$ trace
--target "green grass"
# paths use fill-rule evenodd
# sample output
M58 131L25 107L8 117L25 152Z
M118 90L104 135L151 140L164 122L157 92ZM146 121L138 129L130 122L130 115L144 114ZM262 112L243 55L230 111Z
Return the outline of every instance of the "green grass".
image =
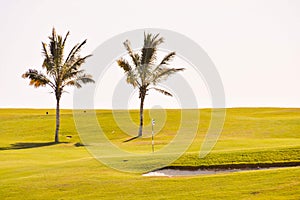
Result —
M0 109L0 199L300 199L300 167L294 167L256 171L250 171L189 177L142 177L140 173L134 174L121 172L105 166L91 156L84 147L73 146L81 140L76 130L71 110L62 110L62 117L60 138L63 143L56 145L48 142L54 141L55 119L55 110L25 109ZM199 151L210 121L210 109L200 110L200 126L194 141L186 153L170 165L175 166L203 166L241 164L266 163L300 162L300 109L284 108L236 108L227 110L226 122L221 136L212 152L203 159L199 159ZM96 115L107 136L114 144L127 151L134 152L151 152L151 142L150 138L139 139L126 143L121 142L131 137L121 130L114 121L110 110L99 110ZM158 119L156 127L161 127L161 131L155 137L156 149L162 148L174 138L180 121L180 110L167 110L167 122L161 125ZM138 123L138 111L130 111L134 123ZM119 115L126 120L126 115L124 111L119 111ZM150 118L146 110L145 122L149 124ZM145 135L150 134L150 127L146 126ZM133 129L132 134L137 130ZM48 115L44 114L48 111Z

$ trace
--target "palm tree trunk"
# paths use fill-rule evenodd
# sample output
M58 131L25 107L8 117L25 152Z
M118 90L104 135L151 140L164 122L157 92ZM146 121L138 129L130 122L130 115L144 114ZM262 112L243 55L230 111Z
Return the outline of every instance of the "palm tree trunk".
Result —
M59 143L59 137L58 133L59 135L60 121L60 100L61 99L57 98L56 113L56 123L55 138L55 143Z
M140 110L140 125L139 130L138 137L141 137L142 136L143 128L143 110L144 104L145 94L142 93L141 95Z

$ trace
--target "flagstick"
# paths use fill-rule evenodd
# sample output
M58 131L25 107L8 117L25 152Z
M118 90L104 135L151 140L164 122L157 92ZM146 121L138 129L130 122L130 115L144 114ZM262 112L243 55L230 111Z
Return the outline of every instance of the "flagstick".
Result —
M156 120L152 119L152 153L154 153L154 129L155 121Z

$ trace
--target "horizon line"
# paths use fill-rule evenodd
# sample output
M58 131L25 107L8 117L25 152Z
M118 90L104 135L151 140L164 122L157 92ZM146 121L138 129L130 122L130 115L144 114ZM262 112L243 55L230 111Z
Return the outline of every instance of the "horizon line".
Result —
M185 109L222 109L241 108L300 108L300 107L279 106L235 106L231 107L207 107L189 108L149 108L144 108L144 110L157 110L162 109L166 110ZM60 108L60 110L139 110L139 108L115 108L117 109L109 108ZM39 108L29 107L0 107L1 110L6 109L25 109L45 110L47 109L54 110L57 108L53 107L54 108L46 107Z

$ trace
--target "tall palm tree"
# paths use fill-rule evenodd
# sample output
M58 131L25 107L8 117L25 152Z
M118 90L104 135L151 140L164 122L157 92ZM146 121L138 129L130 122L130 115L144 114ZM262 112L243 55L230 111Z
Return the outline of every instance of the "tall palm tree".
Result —
M64 38L56 33L55 29L53 28L51 37L49 36L50 41L49 45L42 42L42 52L44 57L44 61L41 67L46 70L46 73L43 73L34 69L30 69L23 74L22 77L31 79L29 84L37 88L37 87L49 85L52 88L56 98L56 122L55 139L55 143L58 143L59 141L60 115L60 102L61 96L66 86L73 86L78 88L82 88L82 84L89 83L89 82L94 83L91 75L84 73L84 70L80 69L81 66L90 55L83 57L79 56L79 52L86 42L86 40L81 43L76 44L69 53L66 59L64 59L64 49L66 41L69 35L69 31Z
M148 90L153 89L163 94L168 96L172 96L172 94L162 89L156 87L157 84L162 81L167 79L171 75L179 71L183 71L185 68L168 68L169 63L175 56L175 52L168 53L157 65L155 62L157 59L157 49L160 44L164 42L164 38L159 36L159 34L154 35L150 33L144 33L144 43L141 52L134 52L131 47L130 41L127 40L123 43L132 61L132 64L124 58L120 58L117 62L119 66L123 69L127 77L126 81L134 87L139 89L140 107L140 124L139 128L138 137L142 137L143 127L143 113L144 101Z

